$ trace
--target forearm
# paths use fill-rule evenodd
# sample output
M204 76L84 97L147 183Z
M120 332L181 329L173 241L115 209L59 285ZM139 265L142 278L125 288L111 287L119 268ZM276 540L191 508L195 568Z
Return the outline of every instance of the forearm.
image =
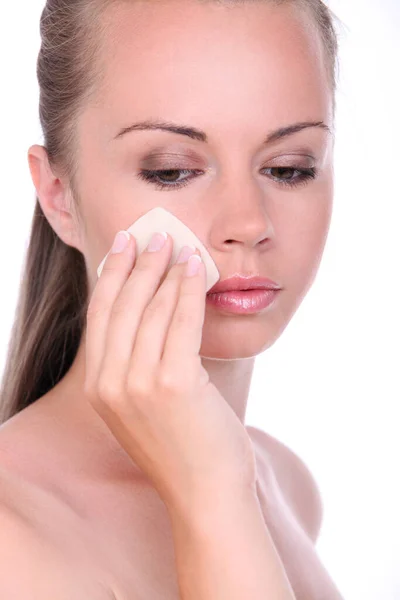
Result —
M296 600L279 556L264 520L256 494L250 493L241 495L231 494L227 497L226 502L203 504L199 502L197 511L193 510L190 516L170 511L174 538L176 561L181 600L248 600Z

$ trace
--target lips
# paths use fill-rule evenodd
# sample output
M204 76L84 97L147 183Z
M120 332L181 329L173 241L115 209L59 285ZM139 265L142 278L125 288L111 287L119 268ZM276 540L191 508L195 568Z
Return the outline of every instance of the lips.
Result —
M208 291L208 294L212 294L224 292L234 291L257 290L278 290L282 289L280 285L268 278L257 276L248 277L239 275L234 276L218 282Z

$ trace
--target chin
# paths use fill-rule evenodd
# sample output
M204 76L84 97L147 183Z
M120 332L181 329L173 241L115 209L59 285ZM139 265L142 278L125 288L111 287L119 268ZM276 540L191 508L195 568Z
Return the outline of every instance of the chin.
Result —
M257 356L274 344L276 337L272 338L267 335L261 338L260 333L256 336L249 336L249 331L244 338L239 338L237 332L235 332L233 341L226 336L222 340L214 335L212 339L207 339L203 335L203 341L200 350L199 355L204 358L219 360L230 360L249 359Z

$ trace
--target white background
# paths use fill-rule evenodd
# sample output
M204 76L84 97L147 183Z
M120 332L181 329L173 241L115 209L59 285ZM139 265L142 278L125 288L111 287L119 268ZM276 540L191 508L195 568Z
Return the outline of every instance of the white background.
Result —
M400 0L332 0L329 5L345 25L340 27L341 62L338 101L336 154L336 186L333 217L326 249L316 281L283 335L269 350L257 358L246 421L281 439L306 462L319 484L324 504L324 521L316 550L347 600L400 600L400 546L399 441L397 411L400 400L399 246L400 104ZM43 142L38 117L38 90L36 78L36 60L40 45L39 20L44 0L27 0L23 4L9 1L0 9L1 125L0 163L1 167L0 250L2 261L0 329L0 374L3 369L19 284L20 271L27 242L34 203L34 189L28 168L27 153L29 145Z

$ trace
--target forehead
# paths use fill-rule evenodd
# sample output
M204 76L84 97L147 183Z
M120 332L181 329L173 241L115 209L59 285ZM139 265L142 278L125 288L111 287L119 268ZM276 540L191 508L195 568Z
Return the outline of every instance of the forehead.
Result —
M107 25L102 48L104 85L99 91L98 104L103 112L103 123L113 129L134 117L142 118L159 117L194 124L207 129L218 121L219 133L232 132L233 124L237 124L237 131L245 125L251 127L252 120L279 124L312 118L330 119L331 99L322 43L311 16L291 4L278 6L262 0L228 5L192 0L154 0L148 1L113 4L106 15Z

